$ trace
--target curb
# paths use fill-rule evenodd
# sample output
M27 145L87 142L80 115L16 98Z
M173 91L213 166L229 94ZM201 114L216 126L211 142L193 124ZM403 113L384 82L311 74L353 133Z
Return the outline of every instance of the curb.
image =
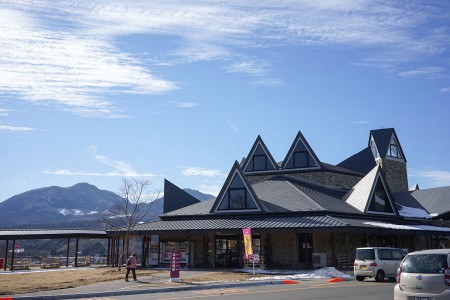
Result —
M150 289L130 290L120 291L98 292L85 293L69 294L51 295L29 296L13 296L12 300L13 299L45 300L56 299L66 299L89 298L97 297L120 296L128 295L149 294L155 293L174 292L178 291L201 290L224 288L235 287L268 285L283 284L283 281L258 281L256 282L228 283L224 284L204 285L196 285L176 287L171 287Z

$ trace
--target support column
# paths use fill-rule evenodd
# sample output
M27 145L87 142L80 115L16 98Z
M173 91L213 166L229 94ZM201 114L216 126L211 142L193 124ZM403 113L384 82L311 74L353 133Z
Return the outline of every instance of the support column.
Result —
M69 263L70 247L70 238L68 238L67 246L66 257L66 266L67 268Z
M14 269L14 264L15 250L14 252L15 248L15 239L13 239L12 248L11 263L10 267L10 271L13 271Z
M4 255L5 259L4 266L4 271L6 271L7 265L8 252L9 240L6 240L5 253L5 257Z
M111 238L108 237L107 255L107 266L111 265L110 264L111 248Z
M78 251L79 243L79 239L77 236L76 240L75 259L75 266L77 269L78 265Z
M346 267L347 272L350 269L348 268L349 262L349 239L347 231L345 234L346 250L346 263L347 261Z

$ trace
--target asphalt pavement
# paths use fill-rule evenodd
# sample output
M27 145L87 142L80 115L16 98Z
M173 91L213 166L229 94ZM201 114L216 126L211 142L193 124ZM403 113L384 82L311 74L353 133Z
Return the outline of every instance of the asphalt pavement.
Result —
M191 283L171 281L168 271L166 276L156 276L138 277L138 281L133 281L132 279L128 282L120 280L96 284L73 288L54 290L41 292L12 295L12 299L68 299L87 298L117 296L166 292L222 288L278 284L287 283L283 280L246 281L224 282L221 283L213 282ZM215 272L211 270L182 270L180 273L180 279L195 276L201 274ZM326 279L319 279L322 281L326 281Z

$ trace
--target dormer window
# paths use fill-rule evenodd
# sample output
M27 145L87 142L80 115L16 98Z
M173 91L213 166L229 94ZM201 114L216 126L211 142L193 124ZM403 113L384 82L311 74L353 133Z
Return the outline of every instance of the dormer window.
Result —
M394 138L391 138L391 139L388 150L387 155L391 157L398 158L402 158L396 141Z
M379 153L374 140L373 141L373 137L370 142L370 146L372 151L372 155L373 153L374 158L378 158L379 157Z
M253 158L253 171L263 171L267 170L267 156L265 155L254 155Z
M254 202L252 201L248 201L247 192L245 188L232 188L234 189L229 189L224 198L218 210L236 210L251 209L255 209L257 208Z
M294 152L294 156L293 154L294 160L294 168L304 168L309 167L309 156L307 151L297 151L299 152Z

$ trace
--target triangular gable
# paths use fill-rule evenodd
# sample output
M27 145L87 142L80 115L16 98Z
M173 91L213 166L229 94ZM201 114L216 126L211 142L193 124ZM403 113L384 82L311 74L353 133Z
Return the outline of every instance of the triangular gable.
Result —
M191 195L169 181L166 178L164 181L164 198L163 213L167 213L187 206L200 202L200 201Z
M362 212L367 213L390 215L396 215L398 214L390 193L388 186L383 176L381 167L377 165L363 178L362 178L344 198L346 202Z
M314 169L321 168L321 164L320 161L300 131L299 131L284 160L282 166L283 169Z
M213 213L219 212L250 211L261 211L265 210L259 200L250 184L245 177L242 169L237 161L236 161L233 166L210 212Z
M375 155L374 144L378 153L379 158L387 158L385 157L399 159L406 162L406 158L405 156L394 128L388 128L384 129L372 130L370 131L369 142L369 147L371 147L375 157L378 157Z
M261 137L258 134L258 136L250 151L245 160L241 165L244 172L252 172L271 171L278 170L278 166L276 162L267 148Z

